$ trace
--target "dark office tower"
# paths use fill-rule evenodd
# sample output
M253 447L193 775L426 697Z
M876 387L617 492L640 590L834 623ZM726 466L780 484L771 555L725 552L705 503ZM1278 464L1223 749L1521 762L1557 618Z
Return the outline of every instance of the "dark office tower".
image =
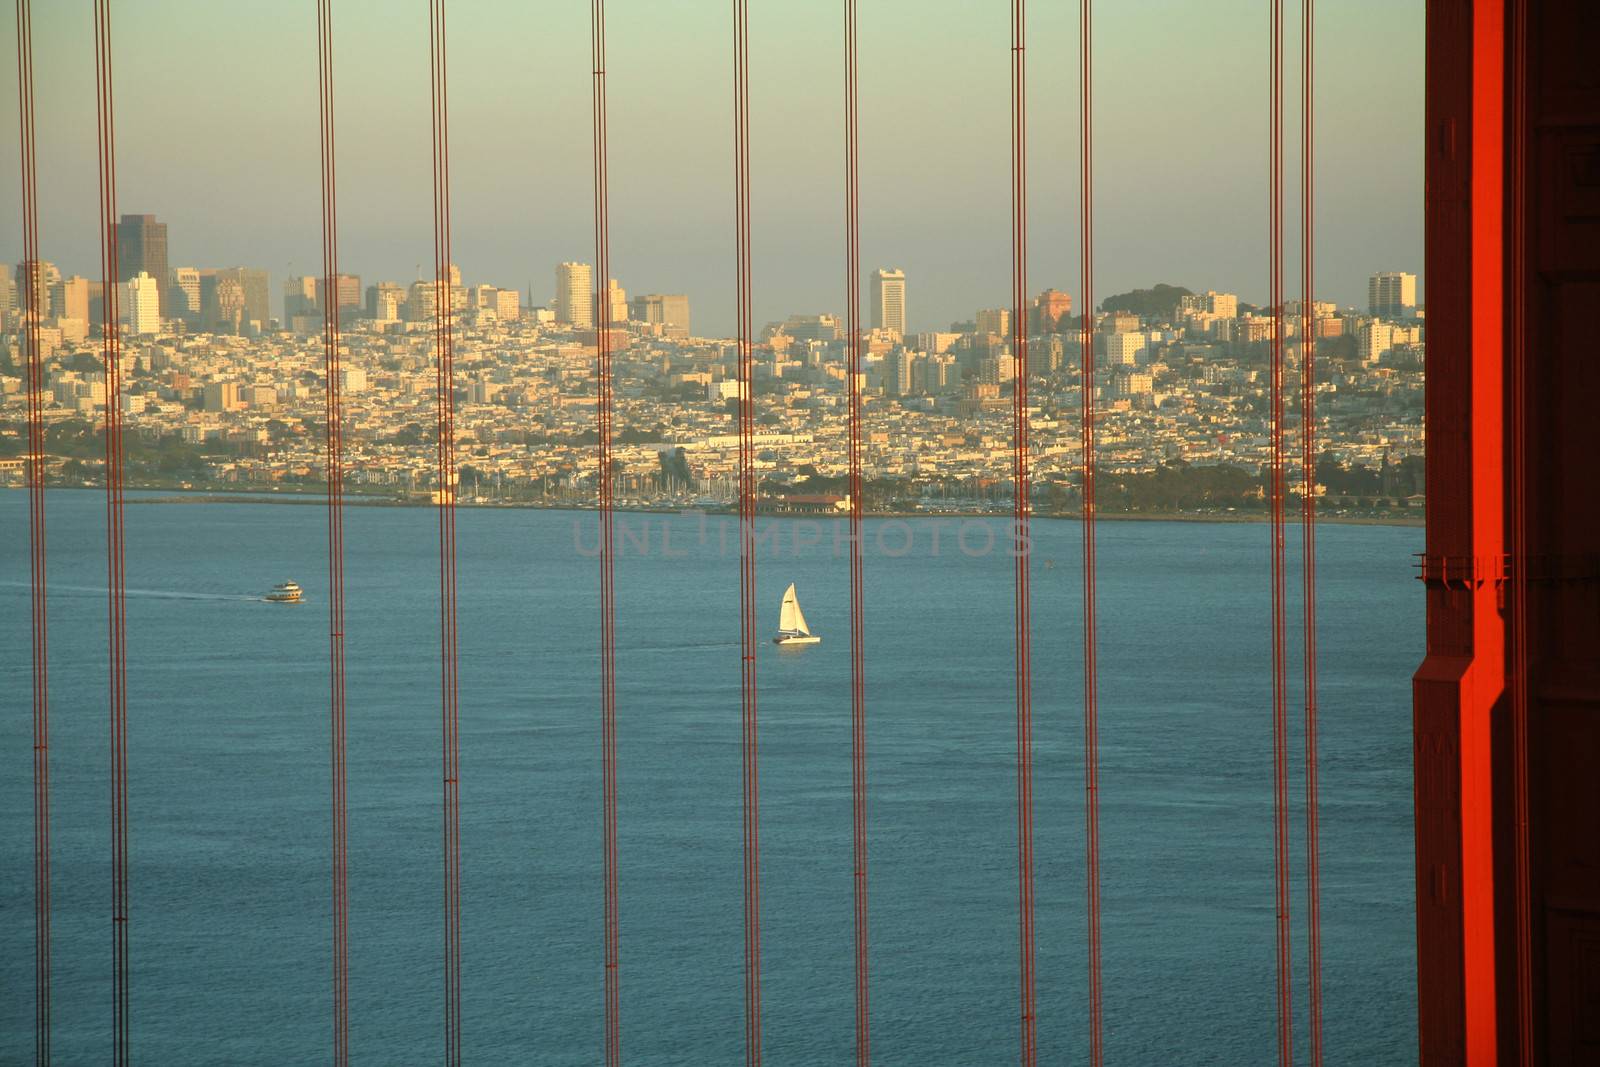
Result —
M117 230L119 278L124 282L135 277L142 271L159 280L158 291L161 319L168 318L170 299L165 281L169 278L167 225L157 221L154 215L125 215L121 217Z

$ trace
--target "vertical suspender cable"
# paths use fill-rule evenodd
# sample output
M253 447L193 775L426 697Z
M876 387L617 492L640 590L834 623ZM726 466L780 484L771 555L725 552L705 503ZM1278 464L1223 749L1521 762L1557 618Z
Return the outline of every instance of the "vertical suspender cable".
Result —
M1093 0L1080 0L1080 145L1082 322L1081 343L1082 372L1081 421L1083 588L1084 756L1086 843L1086 911L1088 932L1090 1064L1097 1067L1103 1062L1103 1006L1101 972L1097 636L1097 582L1095 508L1096 419L1093 278L1094 219L1093 206Z
M1037 1062L1032 800L1030 549L1029 533L1030 483L1028 404L1029 377L1027 304L1026 73L1026 0L1013 0L1011 13L1012 133L1012 343L1017 365L1013 399L1013 543L1015 590L1015 668L1017 751L1017 838L1019 881L1020 1060L1027 1067Z
M1287 756L1286 745L1286 669L1284 419L1283 375L1285 321L1283 303L1283 0L1271 0L1270 74L1269 221L1270 299L1273 319L1270 346L1270 453L1268 477L1270 516L1270 616L1271 638L1275 907L1277 933L1277 965L1278 1049L1280 1063L1286 1067L1293 1061L1288 844Z
M333 1058L336 1067L344 1067L349 1060L348 991L348 921L346 769L345 746L346 733L343 528L343 422L340 361L341 289L339 285L331 0L317 0L319 61L320 147L321 160L325 408L326 444L330 696L332 856Z
M734 91L735 113L738 404L739 448L738 496L740 531L740 621L742 684L745 1038L746 1064L751 1067L762 1062L761 1013L759 807L755 598L756 590L756 482L754 470L753 424L754 419L751 284L751 240L750 221L748 0L733 0L735 80Z
M456 468L454 449L453 301L455 288L451 272L446 25L444 0L429 0L434 216L434 262L437 423L437 507L439 535L442 739L443 756L444 966L445 1062L456 1067L462 1059L460 884L459 717L455 520Z
M1511 56L1511 200L1512 204L1510 334L1512 371L1511 398L1512 448L1511 613L1515 899L1516 929L1517 1063L1529 1067L1537 1060L1534 1030L1532 879L1530 823L1530 657L1529 653L1527 488L1529 475L1527 427L1527 209L1526 160L1528 123L1527 54L1529 49L1527 3L1514 4Z
M605 1062L610 1067L620 1064L619 890L618 885L616 728L615 719L615 621L613 531L612 411L612 328L610 297L605 18L604 0L592 0L593 144L596 266L597 386L597 434L601 619L601 690L603 803Z
M1300 415L1301 436L1304 717L1305 751L1307 902L1310 1050L1313 1067L1323 1067L1323 1038L1320 909L1320 867L1318 821L1317 732L1316 509L1316 455L1317 433L1315 395L1314 216L1314 46L1315 0L1302 0L1301 243L1302 257Z
M120 1065L130 1062L130 1017L128 757L126 709L126 641L123 497L123 436L120 377L119 251L117 229L115 118L110 11L110 0L98 0L94 3L102 277L102 351L106 388L106 451L109 683L112 777L114 1015L113 1062Z
M860 251L857 26L857 0L845 0L846 258L848 477L850 538L849 557L850 583L852 699L852 792L856 1026L856 1058L859 1067L870 1064L868 916L868 884L863 561L862 557L861 378Z
M28 432L27 475L29 512L32 662L35 956L35 1020L36 1062L42 1066L51 1060L51 940L47 604L42 400L43 376L38 334L44 310L39 306L42 277L39 259L31 20L31 0L17 0L16 7L23 248L23 311Z

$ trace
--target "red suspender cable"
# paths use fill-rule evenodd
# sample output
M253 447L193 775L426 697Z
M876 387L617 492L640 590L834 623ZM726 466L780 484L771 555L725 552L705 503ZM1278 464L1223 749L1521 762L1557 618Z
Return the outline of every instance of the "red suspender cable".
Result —
M748 0L733 0L736 199L738 404L739 446L738 496L740 531L740 619L742 686L745 1038L746 1063L751 1067L761 1062L761 1014L759 806L755 597L756 591L756 481L754 471L753 423L754 419L751 286L748 49Z
M35 956L35 1018L36 1062L42 1065L50 1062L51 1016L51 949L48 679L45 517L42 402L43 376L38 333L44 312L40 301L43 278L39 260L31 21L31 0L18 0L16 7L23 246L23 290L20 301L23 310L28 431L27 470L31 580L33 756Z
M601 693L604 849L604 922L605 1062L610 1067L620 1064L619 892L618 887L616 729L615 720L615 652L616 640L613 543L612 398L612 326L610 301L605 22L604 0L592 0L593 134L596 270L598 494L601 607Z
M109 687L112 777L114 997L113 1062L120 1065L130 1062L129 974L130 968L128 887L129 883L126 688L126 642L123 496L123 437L120 378L119 256L117 226L114 94L109 0L98 0L94 3L102 276L102 351L106 388L106 459L109 650Z
M1086 835L1086 912L1088 932L1090 1064L1099 1067L1103 1058L1100 897L1097 636L1097 584L1095 506L1096 416L1093 293L1093 135L1092 0L1080 0L1080 103L1081 219L1080 267L1082 282L1082 385L1081 402L1082 492L1081 515L1083 555L1084 778Z
M329 580L329 615L332 854L333 970L333 1046L335 1067L346 1065L349 1059L347 825L345 739L346 732L342 476L343 472L343 421L340 370L341 289L339 285L331 0L317 0L320 107L323 270L324 360L326 420L327 528Z
M1026 0L1013 0L1011 13L1012 141L1012 340L1017 365L1013 401L1013 479L1015 583L1015 679L1017 714L1017 834L1019 885L1020 1007L1020 1060L1025 1066L1035 1064L1037 1056L1032 817L1031 675L1031 618L1029 596L1030 561L1029 556L1030 472L1028 430L1028 326L1027 317L1026 64L1025 60Z
M1514 7L1511 55L1511 203L1514 214L1511 238L1510 326L1512 374L1511 425L1513 458L1511 505L1511 649L1514 846L1516 934L1517 1063L1529 1067L1537 1060L1534 1027L1532 883L1530 827L1530 741L1527 488L1528 477L1526 309L1527 270L1526 147L1528 136L1528 5L1519 3Z
M866 768L863 564L862 560L861 375L860 299L858 85L856 0L845 0L846 254L847 375L849 488L852 705L852 788L856 1027L856 1058L859 1067L870 1063Z
M1301 446L1304 667L1305 711L1307 912L1311 1055L1314 1067L1323 1065L1323 1050L1317 764L1317 671L1315 499L1317 434L1315 400L1314 201L1314 0L1302 0L1302 13L1301 236L1302 258L1301 337Z
M1270 82L1269 219L1270 298L1273 320L1270 347L1270 452L1268 490L1270 507L1272 723L1273 759L1275 908L1277 932L1278 1051L1280 1063L1286 1067L1293 1062L1289 889L1286 730L1286 617L1285 600L1284 409L1283 386L1285 322L1283 300L1283 0L1271 0Z
M439 533L442 737L443 758L444 968L445 1061L458 1066L462 1059L461 980L459 759L459 708L455 528L456 465L454 451L453 336L454 280L452 276L449 177L449 155L445 0L429 0L434 214L435 325L437 418L437 460L436 483Z

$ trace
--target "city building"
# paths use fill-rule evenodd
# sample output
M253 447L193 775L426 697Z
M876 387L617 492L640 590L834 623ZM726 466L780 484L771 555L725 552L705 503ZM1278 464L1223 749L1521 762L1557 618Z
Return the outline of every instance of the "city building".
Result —
M359 275L341 273L335 277L335 289L337 297L337 305L341 321L347 321L358 316L362 312L363 296ZM319 275L315 280L315 289L314 296L318 312L330 306L325 294L326 280Z
M776 331L796 341L832 341L843 337L843 328L837 316L829 314L819 315L791 315Z
M608 285L607 323L614 324L628 321L628 303L625 291L620 285L616 279L610 279Z
M393 322L399 319L401 308L406 299L406 290L401 286L392 282L380 282L366 288L366 313L368 318L378 322Z
M243 402L238 384L233 382L213 382L205 385L202 394L202 405L204 410L210 412L230 412L243 408Z
M140 335L154 335L160 332L161 325L160 302L160 285L149 273L141 271L126 282L122 311L124 321L132 333Z
M990 335L1001 337L1008 337L1010 330L1010 309L1006 308L980 309L976 314L975 320L976 332L979 336Z
M1411 317L1416 311L1416 275L1402 272L1380 272L1369 277L1369 310L1371 314L1385 318Z
M897 338L905 338L907 331L906 300L906 279L904 271L899 269L880 269L875 271L872 277L872 328L889 331Z
M257 323L264 329L270 321L270 278L266 269L237 267L229 268L228 272L237 279L243 292L244 306L243 316L246 321Z
M1121 372L1115 376L1114 385L1116 395L1124 397L1149 396L1153 390L1153 378L1150 374L1136 371Z
M886 395L898 398L910 396L913 390L913 366L916 361L916 354L902 347L894 350L882 360L884 389Z
M431 280L418 280L410 286L407 297L401 309L402 318L409 322L429 322L436 317L438 310L438 290L435 282Z
M18 264L16 268L16 307L22 313L33 309L41 320L48 317L51 313L50 298L52 287L60 281L61 275L53 263L41 260L28 260Z
M318 279L314 276L297 276L286 279L284 283L284 323L290 324L297 319L320 315L319 290Z
M124 280L135 279L142 271L156 281L160 318L168 317L167 296L163 291L169 278L168 249L168 229L165 223L158 222L155 215L137 215L123 214L117 228L118 256L118 277Z
M630 319L663 328L659 332L666 338L684 339L690 336L690 310L688 296L680 294L647 294L630 300Z
M1148 352L1148 335L1142 332L1130 332L1105 333L1104 338L1107 361L1110 366L1133 366L1143 362Z
M1238 316L1238 297L1234 294L1224 293L1208 290L1204 295L1206 312L1211 315L1220 318L1232 319Z
M169 289L168 314L172 317L181 319L190 325L198 325L200 314L200 271L192 267L172 268Z
M556 292L555 311L557 324L574 328L591 329L594 325L594 309L595 291L592 265L567 261L556 267Z
M517 321L521 316L520 295L516 289L500 289L495 291L493 307L497 318L500 322L506 322Z
M56 288L56 294L52 299L52 308L56 318L78 321L86 324L90 321L91 310L92 282L80 276L74 276L59 283Z
M253 268L234 267L228 268L199 270L199 327L206 332L239 333L252 323L265 327L270 317L269 299L270 283L266 270Z
M1030 334L1053 333L1068 327L1072 306L1071 295L1065 292L1053 289L1046 289L1036 299L1031 309Z

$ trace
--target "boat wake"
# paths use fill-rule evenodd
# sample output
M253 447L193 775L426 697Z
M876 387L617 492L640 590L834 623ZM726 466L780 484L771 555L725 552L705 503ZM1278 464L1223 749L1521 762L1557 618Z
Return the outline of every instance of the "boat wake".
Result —
M257 595L214 593L176 590L126 589L125 594L128 598L200 601L238 602L261 602L267 598ZM50 597L106 597L109 592L108 587L77 586L51 582L46 588ZM18 589L29 589L31 584L23 582L0 582L0 586Z

